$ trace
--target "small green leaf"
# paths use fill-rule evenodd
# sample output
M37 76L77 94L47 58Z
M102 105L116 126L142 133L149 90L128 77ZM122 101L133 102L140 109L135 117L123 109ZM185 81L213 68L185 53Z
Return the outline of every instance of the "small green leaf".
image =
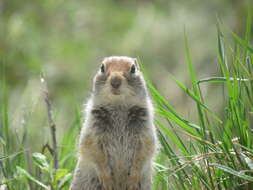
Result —
M223 165L217 164L213 164L214 167L215 165L215 167L220 169L224 171L225 172L229 173L240 178L244 179L245 180L249 180L247 181L253 182L253 177L250 176L237 171L229 167Z
M44 184L36 179L32 176L25 170L22 168L18 166L16 166L17 172L19 174L22 176L26 177L26 178L40 186L44 188L44 189L48 189L49 190L49 188Z
M194 128L198 125L189 125L189 122L185 120L181 120L174 115L170 112L167 112L163 110L157 110L156 113L163 117L170 119L177 123L180 127L184 128L187 132L195 136L201 137L200 136L196 131L196 128Z
M248 166L252 171L253 169L253 160L249 158L249 157L242 153L241 154L241 155Z
M48 164L46 156L40 153L36 152L37 153L33 153L32 158L33 156L33 159L38 167L39 167L44 170L48 170L49 168L49 162Z
M72 174L70 173L69 173L65 175L60 182L57 189L61 189L67 185L68 183L72 178Z
M202 102L199 96L197 96L195 92L192 91L188 88L181 82L174 77L175 76L169 75L177 84L182 90L185 90L183 91L187 94L198 104L211 114L212 117L220 123L222 123L221 119L214 113L204 104Z
M68 170L66 169L58 169L55 175L54 180L57 182L59 180L67 174L68 174Z
M247 41L244 40L240 38L237 34L232 31L230 31L235 40L241 45L246 48L249 52L253 53L253 48L251 47L250 46L247 42Z
M166 134L166 135L172 142L176 144L179 149L185 154L189 153L188 152L187 149L177 137L167 128L159 121L157 120L155 120L156 125L160 128L163 133Z

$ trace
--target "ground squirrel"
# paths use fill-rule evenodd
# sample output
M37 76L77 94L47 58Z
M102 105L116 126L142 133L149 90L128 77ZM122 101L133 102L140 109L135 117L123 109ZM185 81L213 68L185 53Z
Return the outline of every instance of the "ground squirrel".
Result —
M79 146L79 154L78 161L71 186L70 190L151 190L152 161L156 150L157 139L155 129L153 123L153 111L151 101L148 94L146 85L136 59L128 57L123 57L112 56L104 59L99 71L94 78L92 95L86 106L86 119L80 135Z

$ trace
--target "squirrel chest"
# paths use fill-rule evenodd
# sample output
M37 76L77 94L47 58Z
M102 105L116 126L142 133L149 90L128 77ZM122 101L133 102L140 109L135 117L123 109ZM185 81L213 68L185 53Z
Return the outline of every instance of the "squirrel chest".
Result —
M135 152L139 152L142 147L147 144L141 139L146 135L142 135L148 130L146 125L147 123L147 109L135 106L128 108L121 106L118 107L100 107L96 108L91 111L93 120L91 127L94 131L96 138L97 147L102 151L107 153L110 165L114 170L118 170L124 172L124 168L126 169L130 167L131 163L131 160L134 156ZM117 171L114 172L118 173Z
M96 128L98 133L102 133L114 135L133 135L141 131L145 126L144 127L147 117L147 111L145 108L137 107L139 106L134 106L130 108L126 108L122 106L117 106L119 107L99 107L95 109L92 110L92 115L94 120L93 125L92 127Z

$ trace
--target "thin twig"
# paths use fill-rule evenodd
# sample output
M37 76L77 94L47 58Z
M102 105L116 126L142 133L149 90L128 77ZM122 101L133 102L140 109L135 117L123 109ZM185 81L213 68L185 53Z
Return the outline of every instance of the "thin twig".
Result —
M42 150L42 154L44 154L45 150L47 149L52 156L54 155L54 151L47 142L44 146L43 144Z
M43 88L44 98L47 108L48 117L49 125L51 131L53 147L52 146L53 151L54 163L54 168L57 169L58 169L58 156L57 147L56 130L56 126L53 120L52 113L52 108L51 103L49 98L49 94L47 84L45 80L42 75L41 79L42 85L43 83Z

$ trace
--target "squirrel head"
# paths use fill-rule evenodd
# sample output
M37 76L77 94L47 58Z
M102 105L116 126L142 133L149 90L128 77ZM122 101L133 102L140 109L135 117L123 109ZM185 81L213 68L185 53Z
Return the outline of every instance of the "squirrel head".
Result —
M134 104L138 101L140 103L146 99L147 95L146 85L136 59L134 58L122 56L111 56L113 57L108 57L103 60L101 65L94 79L93 93L99 103L106 104L110 104L114 103L121 104Z

